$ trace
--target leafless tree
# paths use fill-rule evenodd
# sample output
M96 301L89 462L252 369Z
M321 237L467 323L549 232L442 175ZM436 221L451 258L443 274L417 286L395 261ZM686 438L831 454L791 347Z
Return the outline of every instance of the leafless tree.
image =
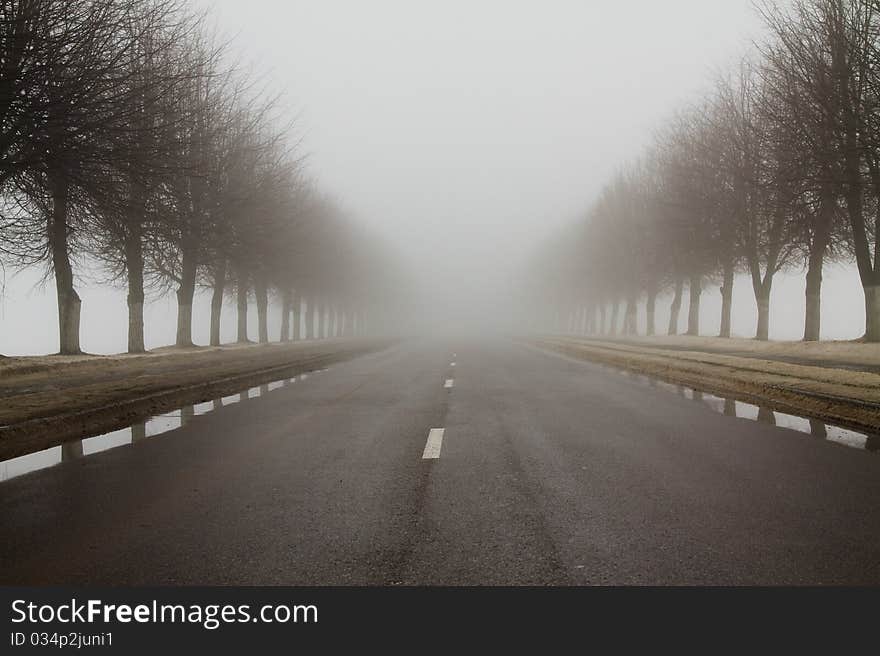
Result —
M173 176L189 174L173 156L181 117L166 100L174 97L181 86L190 84L204 67L187 55L191 53L182 47L200 27L199 19L188 15L184 6L168 1L150 5L145 12L132 16L125 28L133 45L127 64L132 67L128 100L132 103L128 131L119 135L115 143L116 149L102 187L101 202L93 216L91 250L114 278L125 278L128 290L128 352L134 353L144 352L144 310L146 276L144 250L161 219L159 198Z
M4 122L1 178L5 183L6 204L19 207L14 230L1 236L20 263L47 262L54 274L58 299L60 353L80 353L79 329L80 299L75 289L73 260L91 238L85 228L91 219L114 202L106 194L116 186L104 184L119 177L124 162L133 172L138 160L133 153L138 132L145 132L142 120L146 99L153 98L159 81L143 73L147 34L159 35L157 24L176 10L173 4L156 0L129 0L121 3L108 0L37 0L3 3L3 93L0 102Z

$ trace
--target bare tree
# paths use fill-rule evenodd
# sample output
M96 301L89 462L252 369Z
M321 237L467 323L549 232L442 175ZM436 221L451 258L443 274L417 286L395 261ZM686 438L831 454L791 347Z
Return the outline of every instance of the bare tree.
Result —
M147 0L130 0L124 3L107 0L37 0L4 3L4 16L12 19L5 27L3 51L11 56L4 63L3 88L4 135L3 168L0 177L8 183L4 190L21 210L14 234L5 236L22 263L46 261L54 274L58 300L60 352L79 353L80 298L75 289L72 246L83 249L89 237L85 224L113 201L106 197L123 161L132 162L132 135L139 130L145 99L153 94L155 79L143 75L144 33L153 30L162 16L174 11L173 5Z
M92 251L104 265L113 280L124 277L128 290L128 353L144 353L144 310L146 272L144 250L159 221L159 196L172 176L188 173L179 167L173 155L173 147L180 117L166 100L175 96L177 88L190 82L198 73L201 65L188 57L182 46L200 26L198 20L187 15L182 6L171 0L146 6L140 14L130 16L124 28L133 44L132 55L126 62L130 68L128 100L130 104L128 129L116 138L111 166L106 175L98 209L94 216Z
M834 245L842 239L839 219L843 218L839 208L841 168L836 147L837 127L840 115L839 96L834 68L835 56L829 22L822 17L826 12L817 3L806 4L801 2L794 5L790 13L773 6L766 6L761 13L775 38L763 47L765 86L773 97L772 103L785 108L775 115L784 126L787 139L797 153L797 174L803 193L799 203L800 242L806 261L806 300L804 341L815 341L821 337L821 292L823 268L826 258L833 253L840 255L841 250Z

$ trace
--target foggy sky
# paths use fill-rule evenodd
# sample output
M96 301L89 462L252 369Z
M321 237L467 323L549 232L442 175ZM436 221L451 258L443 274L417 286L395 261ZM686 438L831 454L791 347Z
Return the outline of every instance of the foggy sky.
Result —
M311 165L322 185L333 192L364 220L378 226L407 252L420 272L445 299L464 290L496 290L520 262L523 252L558 223L584 212L602 185L622 162L639 155L662 118L709 86L710 72L737 59L759 27L749 0L591 1L553 2L468 1L428 2L396 1L248 2L221 0L212 4L222 24L239 26L238 45L288 91L302 117Z
M663 118L710 87L712 71L729 67L761 31L750 0L510 1L374 1L202 0L212 10L218 31L235 37L233 49L271 87L283 92L290 112L296 115L310 170L320 186L397 247L422 286L431 322L468 322L485 315L509 293L512 277L531 247L561 223L583 214L602 186L620 165L640 155ZM53 287L31 292L36 272L12 278L7 268L7 293L0 303L0 353L52 352L57 336ZM117 352L125 349L125 292L83 284L83 348L93 352ZM861 291L851 271L833 270L826 279L823 337L857 337L861 332ZM802 327L803 283L800 273L777 284L770 332L772 338L798 338ZM147 309L147 347L173 342L175 304L172 297L153 302ZM735 299L734 332L749 336L754 327L752 291L740 279ZM714 288L704 293L704 327L709 334L718 314ZM195 341L208 341L205 298L196 301ZM226 309L223 334L231 338L234 316Z

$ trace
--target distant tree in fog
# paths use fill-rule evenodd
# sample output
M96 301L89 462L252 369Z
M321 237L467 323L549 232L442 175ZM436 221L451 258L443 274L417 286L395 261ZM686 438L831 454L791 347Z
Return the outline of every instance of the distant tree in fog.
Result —
M820 299L823 263L830 257L855 260L864 292L866 316L865 340L880 342L880 240L877 233L880 210L880 66L880 7L866 0L800 0L789 5L768 2L759 10L773 36L735 74L718 80L711 95L666 123L641 166L643 182L619 174L607 185L582 225L587 229L576 253L566 244L542 255L533 266L548 266L549 259L571 258L578 266L552 265L555 271L580 269L580 280L565 282L564 302L579 307L578 295L587 296L604 312L605 302L611 300L613 335L620 298L627 298L624 333L633 333L636 296L645 294L649 333L653 330L653 299L657 289L673 288L669 333L676 333L685 279L691 292L687 334L698 335L700 297L704 284L720 283L722 302L720 336L730 337L733 281L737 271L749 274L758 314L756 337L765 341L769 336L771 288L777 272L802 266L806 269L805 341L820 338ZM605 333L603 318L597 330L590 321L582 323L582 331Z
M98 260L109 282L124 281L128 291L128 351L143 353L145 287L175 291L178 303L176 345L192 346L193 300L199 284L212 289L210 342L219 346L223 295L234 289L238 300L239 341L247 341L247 304L252 290L257 304L259 342L268 342L268 303L273 295L281 300L285 324L281 339L289 339L289 312L297 316L294 337L299 337L299 298L306 298L310 315L321 305L322 334L353 334L364 329L363 308L374 301L375 284L391 282L375 273L376 258L389 257L378 268L391 267L390 255L371 239L354 239L355 227L333 204L322 202L305 181L303 163L290 136L290 122L279 115L276 99L254 92L254 78L233 69L226 48L204 30L201 18L191 12L185 0L1 0L0 11L0 257L19 267L45 262L56 283L61 354L80 353L80 299L75 288L75 264L84 257Z

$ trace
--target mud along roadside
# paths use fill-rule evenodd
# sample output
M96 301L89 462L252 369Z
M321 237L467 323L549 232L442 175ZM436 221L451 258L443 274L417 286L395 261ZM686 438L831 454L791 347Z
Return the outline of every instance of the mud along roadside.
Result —
M134 356L79 356L53 362L52 358L6 358L0 362L0 461L54 446L64 442L122 428L152 415L170 411L183 405L198 403L238 392L245 388L325 367L335 363L389 347L394 340L382 339L326 340L314 342L187 349L183 351L165 350Z
M529 344L569 356L639 373L675 384L686 386L723 397L732 398L786 413L811 417L830 423L870 433L880 433L880 376L876 373L790 363L745 356L681 350L672 350L570 337L540 336L526 340Z

